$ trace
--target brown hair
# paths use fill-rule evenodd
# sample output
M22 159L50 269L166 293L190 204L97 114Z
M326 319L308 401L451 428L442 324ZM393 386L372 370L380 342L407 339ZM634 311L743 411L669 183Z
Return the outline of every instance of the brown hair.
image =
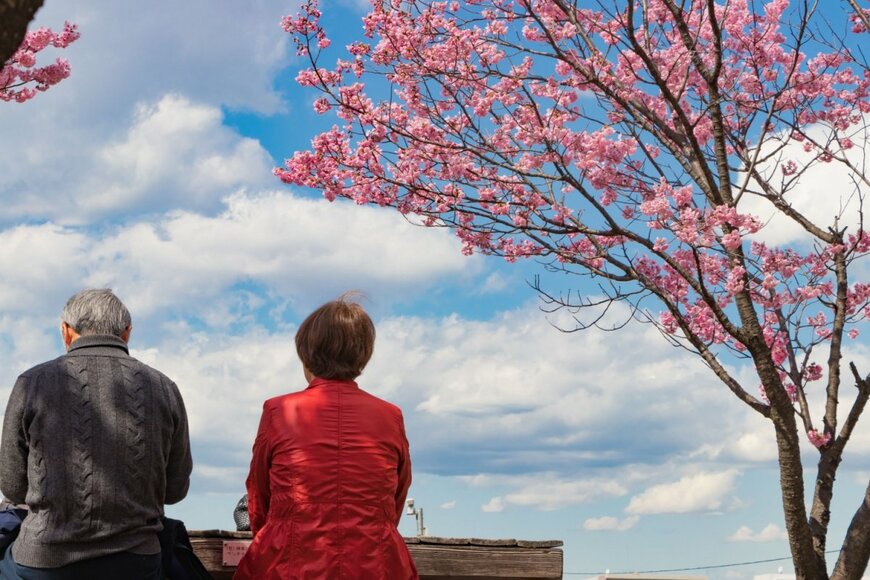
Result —
M336 300L328 302L314 311L302 322L295 336L295 342L298 355L304 365L313 376L329 379L352 380L359 376L372 356L375 337L375 328L371 319L362 307L354 300L355 294L345 293Z

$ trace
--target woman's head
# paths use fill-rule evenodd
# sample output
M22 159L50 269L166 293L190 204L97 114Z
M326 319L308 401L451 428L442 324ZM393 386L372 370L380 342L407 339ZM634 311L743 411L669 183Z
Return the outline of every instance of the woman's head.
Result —
M344 294L340 298L322 305L306 318L300 326L295 338L297 353L306 369L314 376L329 379L352 380L359 376L372 356L375 337L375 329L372 321L363 308L353 300L353 294Z

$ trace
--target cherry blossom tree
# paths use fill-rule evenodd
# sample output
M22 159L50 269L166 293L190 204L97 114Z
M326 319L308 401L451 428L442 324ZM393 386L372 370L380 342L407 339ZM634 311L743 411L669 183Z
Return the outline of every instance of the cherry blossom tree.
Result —
M285 182L320 189L329 200L341 197L422 217L426 225L451 228L462 241L464 252L543 261L545 266L598 280L600 296L544 294L555 306L578 309L627 303L635 317L656 324L673 343L695 352L739 401L770 421L777 446L785 524L798 578L827 578L828 527L836 473L870 394L870 376L843 356L870 316L870 287L856 271L870 249L870 237L863 222L863 201L870 185L863 155L868 143L870 75L858 49L867 41L867 12L856 0L840 3L799 0L447 0L375 0L363 21L363 37L348 46L345 58L326 64L330 41L313 0L282 22L311 66L298 74L297 82L319 92L313 110L337 115L342 123L314 138L310 150L295 153L275 174ZM861 578L870 557L870 485L852 517L831 578ZM793 202L816 168L837 165L853 182L847 191L817 191L814 195L839 196L841 211L819 216ZM799 240L769 241L769 214L800 229ZM815 455L815 486L805 490L801 440ZM754 368L754 380L739 380L739 368Z
M80 37L75 25L67 22L61 32L55 32L48 28L40 28L26 33L20 45L0 70L0 100L23 102L33 98L39 91L44 91L68 77L70 73L70 65L66 59L58 58L51 64L37 66L37 54L48 47L65 48Z

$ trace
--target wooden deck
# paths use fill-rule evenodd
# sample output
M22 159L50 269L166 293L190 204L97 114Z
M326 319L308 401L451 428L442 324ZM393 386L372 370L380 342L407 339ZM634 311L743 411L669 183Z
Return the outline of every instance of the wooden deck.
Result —
M510 539L445 538L424 536L404 538L418 569L422 580L554 580L562 578L563 565L562 542L557 540L545 541L527 541ZM234 532L218 530L189 531L194 550L216 580L231 580L235 565L224 565L224 551L232 561L250 540L250 532Z

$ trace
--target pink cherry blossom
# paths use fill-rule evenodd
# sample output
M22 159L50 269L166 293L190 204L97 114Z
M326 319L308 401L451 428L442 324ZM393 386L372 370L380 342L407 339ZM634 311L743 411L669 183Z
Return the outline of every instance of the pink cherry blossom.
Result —
M822 448L830 442L831 438L831 434L827 432L821 434L816 430L814 429L807 432L807 437L811 444L818 448Z
M28 32L19 48L0 70L0 100L9 101L24 102L34 97L38 92L45 91L70 76L70 65L66 59L57 58L54 63L37 67L37 53L49 47L63 49L80 37L76 25L67 22L62 31L58 33L46 28L41 28Z

